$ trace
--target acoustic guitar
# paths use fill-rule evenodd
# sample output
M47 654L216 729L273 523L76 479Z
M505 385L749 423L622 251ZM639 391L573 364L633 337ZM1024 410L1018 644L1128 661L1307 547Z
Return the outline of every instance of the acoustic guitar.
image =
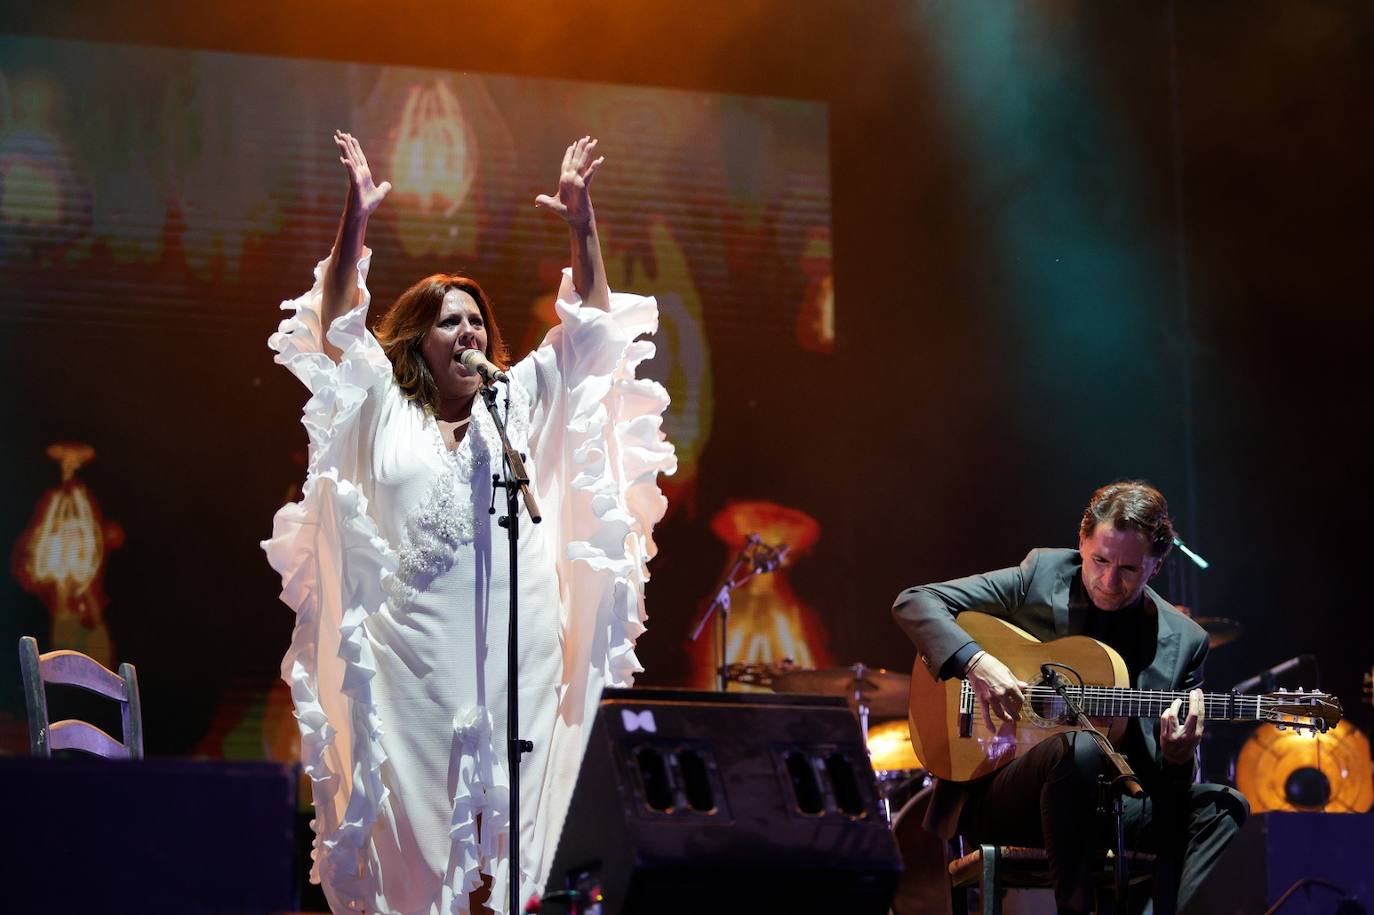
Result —
M909 712L912 741L917 754L930 773L944 780L969 781L996 771L1051 736L1080 728L1070 720L1063 698L1042 674L1042 664L1067 665L1083 678L1083 686L1061 667L1055 670L1067 681L1066 692L1117 746L1131 717L1156 718L1178 698L1186 709L1188 692L1131 689L1124 659L1110 647L1087 636L1071 636L1042 643L1023 630L999 618L971 611L959 614L958 623L980 646L1005 664L1020 679L1030 684L1019 718L990 729L969 682L959 679L939 680L918 660L912 673ZM1323 693L1281 690L1260 695L1204 693L1205 720L1272 722L1279 726L1324 731L1338 724L1343 713L1338 698Z

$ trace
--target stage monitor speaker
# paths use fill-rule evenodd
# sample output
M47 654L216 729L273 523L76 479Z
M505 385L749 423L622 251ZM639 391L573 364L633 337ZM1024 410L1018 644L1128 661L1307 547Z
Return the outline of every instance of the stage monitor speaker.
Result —
M831 912L853 915L887 912L901 867L899 852L882 813L873 773L856 717L841 698L637 689L606 690L597 712L546 891L546 913L561 889L579 889L600 901L600 913ZM578 911L597 911L584 903Z
M0 847L0 869L4 874L3 912L127 912L186 915L269 913L297 910L295 834L296 768L276 763L155 759L128 761L15 757L0 759L0 806L5 818Z
M1252 814L1194 898L1183 908L1184 915L1255 915L1266 911L1299 881L1309 881L1301 891L1279 908L1282 914L1374 911L1374 870L1371 865L1374 842L1374 814L1294 813Z

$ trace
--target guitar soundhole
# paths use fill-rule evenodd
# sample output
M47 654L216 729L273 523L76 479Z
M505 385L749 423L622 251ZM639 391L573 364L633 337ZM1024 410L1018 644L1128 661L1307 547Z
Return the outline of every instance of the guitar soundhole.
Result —
M1064 721L1067 713L1065 704L1062 698L1045 685L1041 679L1031 681L1030 697L1025 707L1026 711L1025 717L1029 718L1032 723L1043 725L1053 725Z

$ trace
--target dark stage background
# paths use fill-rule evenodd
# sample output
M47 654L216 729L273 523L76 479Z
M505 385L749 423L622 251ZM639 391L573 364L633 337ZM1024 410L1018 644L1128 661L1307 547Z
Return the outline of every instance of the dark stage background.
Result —
M196 214L173 213L162 241L189 299L127 307L146 287L132 228L125 249L78 256L90 219L23 248L12 207L0 267L5 486L0 491L0 536L15 548L14 574L0 583L0 642L53 631L51 612L22 582L19 542L59 471L43 450L60 440L91 444L97 456L77 471L111 522L103 615L116 655L139 663L152 753L281 753L285 706L270 693L292 622L256 544L301 472L300 388L271 364L263 341L327 244L340 180L303 188L300 161L275 155L288 144L329 162L328 130L363 105L319 112L309 124L281 116L319 75L421 67L485 86L500 117L524 103L550 106L547 120L479 153L512 169L479 191L493 220L549 184L562 142L580 132L616 137L596 197L611 240L652 246L653 200L673 205L682 259L662 281L663 249L616 252L644 265L631 285L695 309L709 360L690 362L691 341L661 341L688 392L673 408L699 448L657 538L641 684L699 683L686 627L729 558L731 531L753 526L813 543L755 599L784 606L812 661L908 667L913 654L887 613L902 586L1014 563L1033 545L1072 545L1081 502L1102 481L1143 475L1169 494L1181 535L1213 564L1201 574L1172 561L1159 589L1202 614L1237 618L1247 634L1209 661L1209 686L1219 689L1294 654L1315 653L1322 680L1367 731L1358 678L1374 664L1374 632L1360 580L1374 546L1365 512L1370 423L1368 251L1374 242L1367 143L1374 134L1374 7L1348 3L784 2L558 6L541 0L519 4L146 5L136 17L91 3L8 11L0 70L11 87L32 37L106 43L92 58L146 45L141 65L100 72L111 98L165 90L147 77L168 48L299 59L244 86L200 77L255 135L216 135L217 165L184 179L310 200L312 210L242 208L195 236ZM566 254L557 229L521 215L479 231L465 258L510 309L535 301ZM397 258L375 275L379 302L448 255L423 221L384 229ZM709 126L617 117L630 86L687 90L653 97L712 108ZM7 747L23 747L23 710L12 651L0 655ZM112 162L178 113L150 109L137 134L109 133ZM253 174L234 169L241 142L257 152ZM6 97L10 146L22 97Z

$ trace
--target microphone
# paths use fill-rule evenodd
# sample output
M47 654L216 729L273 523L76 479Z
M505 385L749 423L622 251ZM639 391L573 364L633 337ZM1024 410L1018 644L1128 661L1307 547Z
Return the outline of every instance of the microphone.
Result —
M751 557L757 575L773 571L780 567L790 548L789 544L781 544L774 546L769 546L760 542L756 544Z
M490 385L498 381L508 383L509 379L506 373L488 359L480 350L471 348L461 351L458 357L461 364L471 371L477 372L482 378L485 384Z
M1276 678L1305 663L1311 663L1315 666L1316 658L1311 654L1302 654L1284 661L1255 676L1249 678L1238 683L1232 687L1232 691L1238 693L1246 693L1257 688L1265 690L1272 690Z

